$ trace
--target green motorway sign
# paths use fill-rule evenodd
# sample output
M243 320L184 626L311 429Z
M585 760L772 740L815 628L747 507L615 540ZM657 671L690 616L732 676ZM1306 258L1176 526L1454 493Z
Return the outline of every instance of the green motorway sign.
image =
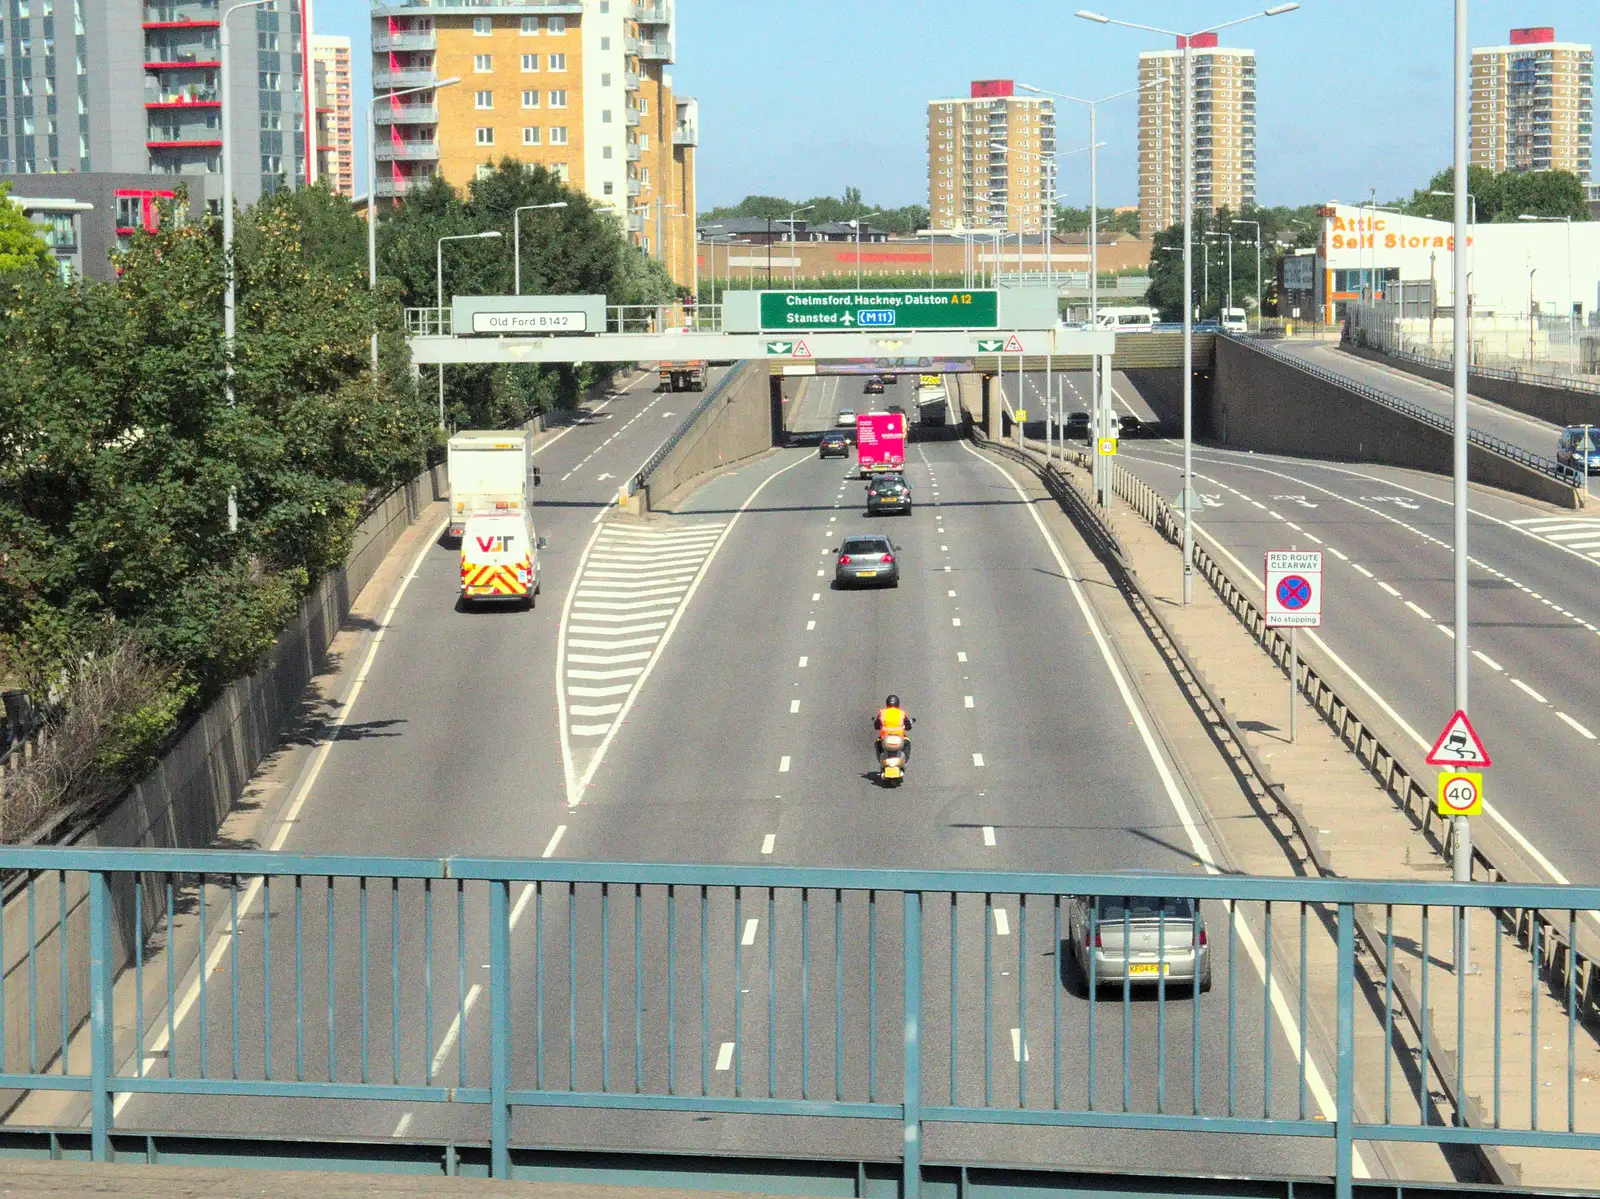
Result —
M764 291L759 293L761 331L909 331L933 329L998 329L998 292L987 290L869 289L815 291Z

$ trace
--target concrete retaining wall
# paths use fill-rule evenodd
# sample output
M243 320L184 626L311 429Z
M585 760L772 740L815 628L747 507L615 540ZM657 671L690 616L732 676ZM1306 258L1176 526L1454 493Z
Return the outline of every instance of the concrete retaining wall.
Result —
M1255 451L1334 460L1381 463L1447 475L1452 472L1452 438L1449 433L1308 374L1268 354L1227 339L1218 339L1211 411L1211 437L1225 445ZM1582 503L1575 488L1498 455L1473 447L1469 452L1470 480L1575 510Z
M177 739L150 773L101 814L73 843L81 846L191 848L211 845L223 820L258 767L302 717L309 683L325 665L328 647L357 597L399 538L428 504L445 496L445 468L440 463L390 494L357 528L346 565L324 577L305 600L295 620L280 635L262 668L228 686ZM41 1068L55 1058L62 1047L63 1009L69 1034L88 1016L87 892L84 878L68 875L64 898L56 875L35 879L31 935L27 889L16 879L0 914L3 949L0 972L5 1012L5 1060L25 1070L30 1060L28 1019L31 989L36 995L34 1056ZM141 930L135 927L132 880L125 876L112 881L112 896L119 933L112 948L114 971L130 963L136 939L154 932L165 901L160 879L146 877ZM18 1092L0 1092L0 1112L8 1111L21 1096ZM30 986L28 949L33 944L35 978Z
M1600 427L1600 394L1500 378L1469 372L1469 392L1479 398L1495 402L1529 416L1561 426L1589 424ZM1410 374L1448 385L1453 383L1452 372L1345 342L1339 348L1355 356L1371 360Z
M781 431L775 436L773 410L773 386L781 386L781 379L775 382L764 362L745 361L738 364L714 386L711 402L647 480L642 493L644 508L655 510L670 507L686 489L706 475L762 453L778 442Z

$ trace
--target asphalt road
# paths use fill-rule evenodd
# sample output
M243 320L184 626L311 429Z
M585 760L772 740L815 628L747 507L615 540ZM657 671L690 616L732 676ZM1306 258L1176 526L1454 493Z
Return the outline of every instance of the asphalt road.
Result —
M716 477L646 531L668 542L629 543L623 524L595 524L616 484L650 453L691 398L634 392L542 450L541 532L550 538L543 595L534 612L456 613L454 552L426 551L352 715L309 793L284 848L319 853L555 855L581 860L1067 871L1196 871L1213 849L1082 593L1033 510L1043 497L956 440L913 440L906 469L919 505L910 517L867 519L851 463L786 449ZM895 1099L899 1092L900 905L864 893L674 894L663 889L514 890L515 1074L518 1086L660 1088L669 1080L688 1093ZM482 1085L488 1074L485 895L472 887L334 888L318 880L273 892L270 924L244 922L176 1036L180 1071L204 1054L209 1072L259 1077L268 1056L279 1076L328 1077ZM968 894L926 913L927 1101L1046 1106L1088 1099L1090 1005L1060 985L1053 902ZM1217 987L1197 1005L1188 993L1094 1003L1096 1104L1136 1108L1223 1113L1228 1107L1287 1116L1305 1099L1291 999L1265 1024L1257 931L1236 934L1222 912L1209 913ZM1325 1171L1327 1157L1315 1143L956 1126L930 1131L929 1155L1146 1167L1159 1160L1241 1172ZM560 1110L518 1113L515 1139L542 1143L695 1147L875 1154L894 1152L897 1126L874 1121L766 1123L759 1118ZM329 1132L327 1116L284 1101L240 1100L198 1115L192 1103L134 1098L120 1124ZM339 1133L484 1137L482 1109L405 1101L338 1106ZM891 535L903 568L898 589L835 591L830 582L840 536L865 529ZM876 785L870 715L893 690L917 719L908 783L891 792ZM857 380L816 378L790 406L791 428L817 430L842 406L871 407ZM611 603L642 650L586 633ZM573 686L625 688L582 700L602 713L573 715ZM592 637L605 660L574 666L572 643ZM269 995L278 1029L270 1051L258 1034ZM235 1010L245 1031L236 1068L231 1035ZM631 587L656 598L608 600ZM1227 1033L1231 996L1239 1043Z

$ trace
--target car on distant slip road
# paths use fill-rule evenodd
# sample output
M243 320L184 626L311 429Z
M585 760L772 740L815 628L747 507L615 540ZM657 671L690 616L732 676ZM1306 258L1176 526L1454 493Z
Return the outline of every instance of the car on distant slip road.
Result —
M1140 418L1131 413L1123 415L1119 418L1119 436L1125 438L1138 436L1145 425Z
M835 587L844 588L864 583L897 587L899 579L899 565L895 558L894 547L886 537L871 535L858 535L845 538L837 552L835 579Z
M1570 426L1562 432L1558 445L1556 458L1559 465L1590 474L1600 472L1600 426ZM1580 448L1587 436L1587 448Z
M1063 432L1065 437L1088 440L1090 427L1090 414L1085 411L1075 411L1070 413L1066 421Z

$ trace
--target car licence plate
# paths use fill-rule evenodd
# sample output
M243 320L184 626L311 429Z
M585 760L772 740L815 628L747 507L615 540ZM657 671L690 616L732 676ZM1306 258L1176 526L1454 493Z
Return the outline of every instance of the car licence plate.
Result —
M878 573L875 569L870 571L861 571L857 573L857 577L866 578L876 577Z
M1170 974L1170 963L1152 963L1133 963L1129 965L1129 974L1134 976L1143 975L1152 976Z

